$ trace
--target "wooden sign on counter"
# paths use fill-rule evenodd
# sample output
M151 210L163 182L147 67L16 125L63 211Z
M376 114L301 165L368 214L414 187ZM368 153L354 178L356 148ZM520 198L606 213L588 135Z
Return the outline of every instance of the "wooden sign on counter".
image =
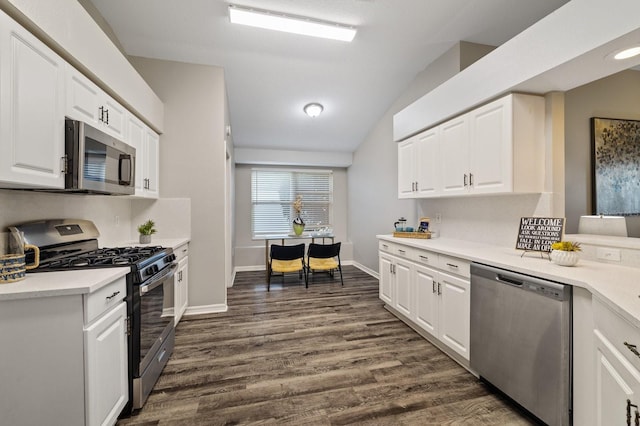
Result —
M521 217L520 222L518 236L516 245L516 249L520 250L540 252L551 252L551 244L562 240L565 218L527 217Z

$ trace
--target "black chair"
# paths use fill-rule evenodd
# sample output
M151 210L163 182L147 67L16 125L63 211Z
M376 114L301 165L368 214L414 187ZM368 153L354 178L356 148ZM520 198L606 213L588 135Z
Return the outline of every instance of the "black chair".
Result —
M336 269L340 272L341 285L344 285L341 267L340 254L341 242L326 245L311 243L309 246L307 254L307 271L312 273L315 271L327 271L332 278Z
M290 272L299 272L299 279L302 279L302 275L304 274L305 282L305 287L308 287L307 275L304 261L305 243L301 244L289 246L272 244L270 249L270 253L268 280L268 291L270 291L270 287L271 277L274 272L282 273L284 285L284 274Z

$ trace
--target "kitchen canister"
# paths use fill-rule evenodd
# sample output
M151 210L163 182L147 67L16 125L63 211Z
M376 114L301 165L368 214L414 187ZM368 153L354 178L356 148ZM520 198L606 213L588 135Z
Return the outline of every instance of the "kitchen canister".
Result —
M26 277L26 271L38 267L39 263L39 248L34 245L24 243L24 236L22 232L16 231L6 233L0 233L0 284L10 283L22 280ZM34 250L34 259L33 263L27 265L25 259L25 250Z

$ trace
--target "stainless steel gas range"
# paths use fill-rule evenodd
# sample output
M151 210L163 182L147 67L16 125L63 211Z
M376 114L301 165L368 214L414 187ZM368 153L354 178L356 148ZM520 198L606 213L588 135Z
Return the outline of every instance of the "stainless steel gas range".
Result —
M142 407L171 355L174 345L173 290L173 278L176 266L173 249L155 246L99 248L98 243L99 232L91 221L71 219L57 219L20 224L10 229L24 232L25 243L40 247L40 266L29 273L40 272L129 266L131 270L127 275L127 294L129 382L129 402L123 411L124 415Z

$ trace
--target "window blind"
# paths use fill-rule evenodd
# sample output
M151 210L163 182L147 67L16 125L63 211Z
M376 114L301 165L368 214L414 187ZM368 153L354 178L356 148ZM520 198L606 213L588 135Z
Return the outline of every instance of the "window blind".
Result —
M333 175L331 171L323 170L317 171L279 170L253 169L251 179L252 217L252 232L254 236L258 236L270 234L284 234L292 232L292 222L296 215L293 204L297 196L302 196L302 211L300 215L305 223L305 230L315 230L319 228L332 226L333 182Z

